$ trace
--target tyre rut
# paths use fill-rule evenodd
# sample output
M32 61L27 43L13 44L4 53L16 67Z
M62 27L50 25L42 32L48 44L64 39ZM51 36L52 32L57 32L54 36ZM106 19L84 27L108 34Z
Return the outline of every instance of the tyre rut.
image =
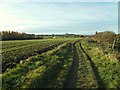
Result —
M78 68L78 64L79 60L78 59L78 55L75 44L77 43L76 41L73 45L73 51L74 55L73 56L73 60L70 71L69 70L69 75L67 79L67 81L64 88L76 88L77 76Z
M96 80L98 84L98 88L105 88L105 85L99 74L98 69L95 65L91 58L85 51L80 42L80 46L82 50L85 54L90 63L91 66Z

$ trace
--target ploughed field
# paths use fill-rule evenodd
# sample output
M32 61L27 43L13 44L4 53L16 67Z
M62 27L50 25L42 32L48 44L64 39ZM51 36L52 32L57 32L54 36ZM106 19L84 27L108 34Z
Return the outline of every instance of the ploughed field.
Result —
M115 56L120 54L118 52L114 52L114 53L109 51L109 48L105 48L98 43L94 41L90 38L63 38L59 39L54 39L32 40L22 40L6 41L2 41L2 73L0 76L1 79L2 77L2 89L17 88L120 88L120 62L117 57Z

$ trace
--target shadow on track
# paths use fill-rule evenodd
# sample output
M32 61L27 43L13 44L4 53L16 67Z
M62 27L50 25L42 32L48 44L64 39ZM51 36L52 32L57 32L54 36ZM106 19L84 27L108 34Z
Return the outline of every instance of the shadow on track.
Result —
M80 42L80 46L83 52L84 52L87 57L87 58L90 62L94 75L96 80L98 84L98 88L105 88L105 85L101 78L99 74L98 69L95 65L91 58L85 51Z
M67 79L67 81L64 87L65 88L76 88L77 76L78 68L78 64L79 60L78 59L78 55L75 45L77 43L74 43L73 46L73 54L74 52L73 60L70 71L69 70L69 75Z

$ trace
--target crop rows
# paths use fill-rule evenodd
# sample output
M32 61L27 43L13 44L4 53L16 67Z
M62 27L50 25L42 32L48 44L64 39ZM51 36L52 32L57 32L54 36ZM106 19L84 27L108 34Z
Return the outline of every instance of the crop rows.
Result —
M7 68L13 68L18 63L22 60L24 60L31 56L33 56L37 54L41 54L39 53L44 52L54 48L55 47L65 42L65 40L58 40L60 41L56 40L51 40L53 41L50 40L45 42L41 41L35 44L29 44L29 42L27 46L24 46L24 43L23 46L19 47L16 47L9 51L7 51L3 49L2 53L3 57L2 55L2 61L3 65L2 69L3 73Z
M10 50L9 54L14 56L9 56L4 58L3 61L6 68L5 72L4 73L0 75L0 79L1 77L3 81L2 83L3 89L25 88L120 88L120 71L119 59L118 61L114 53L108 51L110 50L106 48L102 48L105 46L101 46L95 41L94 41L90 38L85 38L81 39L65 39L45 40L46 42L42 41L44 40L38 41L34 41L37 43L29 42L16 43L16 46L12 45L11 46L7 45L4 48L2 52L4 57L6 54L3 52L7 52ZM10 69L7 65L9 64L10 66L13 65ZM23 50L19 52L19 48ZM17 57L19 58L14 58Z
M63 44L58 47L57 48L42 54L40 54L26 60L26 62L22 64L18 64L15 68L11 69L10 69L2 75L3 81L3 88L30 88L46 87L62 87L64 85L69 69L71 65L72 59L72 44L67 43L68 44L64 43L66 44Z

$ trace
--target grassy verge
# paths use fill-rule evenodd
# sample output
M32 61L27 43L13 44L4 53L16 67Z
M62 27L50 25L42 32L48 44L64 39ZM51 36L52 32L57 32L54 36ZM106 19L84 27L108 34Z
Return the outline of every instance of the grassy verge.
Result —
M120 73L119 69L120 71L120 66L118 61L116 57L115 58L114 54L111 53L106 49L105 48L106 52L104 52L102 47L101 47L95 42L89 42L89 41L88 39L84 39L82 42L82 45L84 49L87 53L89 56L90 57L91 57L93 62L97 68L98 70L98 74L99 72L100 77L104 83L105 84L105 88L120 88Z

